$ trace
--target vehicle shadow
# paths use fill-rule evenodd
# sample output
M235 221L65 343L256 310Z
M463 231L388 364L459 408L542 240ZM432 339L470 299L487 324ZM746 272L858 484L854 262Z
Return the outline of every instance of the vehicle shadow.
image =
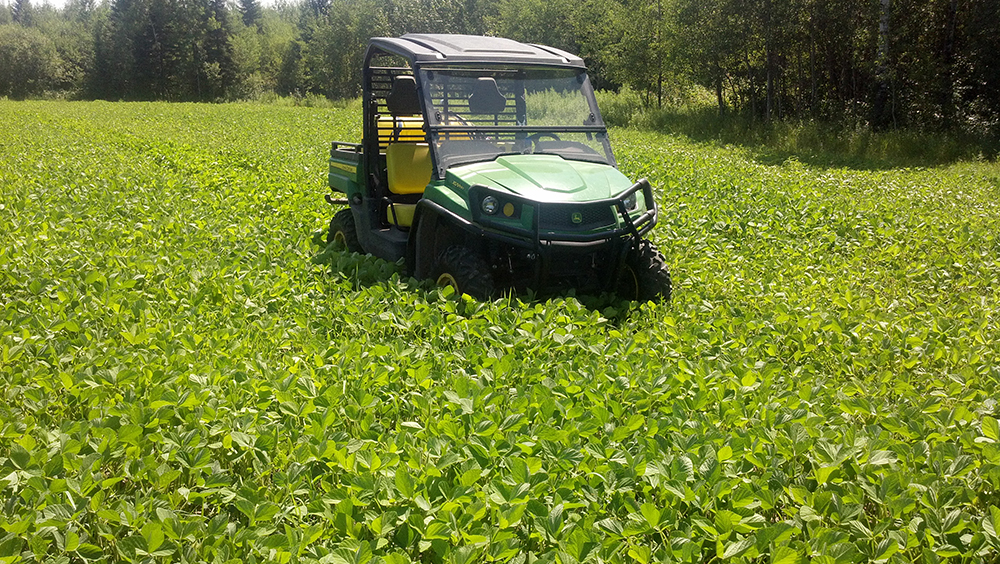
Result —
M461 296L450 295L431 280L419 280L405 275L403 261L391 262L369 255L349 252L325 241L325 232L314 232L311 240L318 250L311 260L314 264L328 267L331 274L350 281L354 290L392 284L405 284L408 291L416 292L421 298L429 300L446 299L462 300ZM573 299L589 310L598 312L614 324L627 320L631 313L640 307L640 303L621 298L612 293L604 292L598 295L580 294L572 290L564 292L528 292L506 292L488 301L505 300L511 306L530 308L554 300Z

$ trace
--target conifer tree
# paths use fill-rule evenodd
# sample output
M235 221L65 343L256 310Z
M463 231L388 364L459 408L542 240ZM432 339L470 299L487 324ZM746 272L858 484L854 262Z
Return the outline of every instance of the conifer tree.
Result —
M239 10L242 16L243 23L248 27L258 25L262 14L259 0L239 0Z
M14 22L26 27L32 25L32 8L30 4L30 0L15 0L13 5L11 7L11 15Z

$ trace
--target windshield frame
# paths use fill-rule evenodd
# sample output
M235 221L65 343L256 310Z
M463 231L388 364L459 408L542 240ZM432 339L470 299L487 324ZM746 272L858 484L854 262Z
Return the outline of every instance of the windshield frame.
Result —
M503 155L532 153L556 154L567 160L577 160L617 166L589 77L582 67L517 63L451 64L435 62L415 65L414 72L420 86L427 134L439 178L444 180L447 169L460 165L494 160ZM435 104L435 88L445 88L436 73L465 78L493 78L494 82L503 75L518 76L515 80L504 76L508 99L503 115L507 120L495 119L493 124L473 123L446 109L447 103L437 91L439 104ZM528 79L544 81L546 73L552 73L554 80L574 79L587 108L579 107L589 114L578 124L552 125L528 125L526 103L527 93L524 84ZM537 141L542 138L559 140L559 134L568 134L586 141ZM496 149L491 151L485 143L473 141L475 139L493 140ZM461 151L443 150L457 148L460 144ZM474 150L477 143L483 150ZM510 91L512 83L517 90Z

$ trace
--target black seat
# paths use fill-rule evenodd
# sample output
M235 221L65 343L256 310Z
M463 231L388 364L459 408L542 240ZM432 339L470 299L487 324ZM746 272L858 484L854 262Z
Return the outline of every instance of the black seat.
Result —
M394 78L390 92L386 98L386 106L390 114L395 115L420 115L422 111L418 97L415 79L413 76L401 75Z
M507 101L506 97L501 93L495 79L491 77L479 77L473 87L473 90L468 100L470 113L475 114L484 114L495 115L501 113L505 109Z

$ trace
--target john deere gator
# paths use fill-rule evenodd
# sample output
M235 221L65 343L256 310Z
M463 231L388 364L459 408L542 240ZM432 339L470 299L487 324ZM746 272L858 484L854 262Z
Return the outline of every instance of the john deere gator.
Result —
M670 300L671 280L662 253L645 237L658 221L653 189L645 179L633 182L619 172L585 67L581 58L557 49L499 38L461 35L407 34L399 38L371 38L363 65L363 143L333 142L329 162L330 203L348 205L332 217L327 242L394 261L404 258L408 273L481 298L512 290L610 292L635 300Z

